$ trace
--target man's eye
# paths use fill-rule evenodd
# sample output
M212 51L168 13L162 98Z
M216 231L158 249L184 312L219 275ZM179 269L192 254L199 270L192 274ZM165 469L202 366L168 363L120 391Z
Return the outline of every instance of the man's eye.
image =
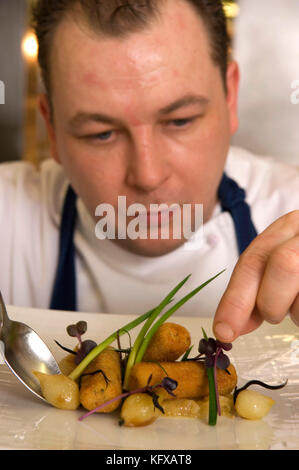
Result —
M104 142L109 141L113 134L113 131L106 131L104 132L103 132L95 134L88 136L89 139L96 141L100 141Z
M169 122L169 124L174 126L177 127L184 127L186 126L194 120L191 118L183 118L181 119L175 119Z

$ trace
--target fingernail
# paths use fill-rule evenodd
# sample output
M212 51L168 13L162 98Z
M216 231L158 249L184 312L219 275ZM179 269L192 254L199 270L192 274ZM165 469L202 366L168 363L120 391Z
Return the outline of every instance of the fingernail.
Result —
M229 342L233 340L235 335L234 336L234 332L230 326L230 325L224 322L217 322L214 328L214 332L217 338L222 339L220 340Z

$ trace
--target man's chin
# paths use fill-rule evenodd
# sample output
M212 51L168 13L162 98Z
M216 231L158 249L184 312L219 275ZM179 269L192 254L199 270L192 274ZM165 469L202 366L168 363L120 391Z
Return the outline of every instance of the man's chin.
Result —
M116 244L127 251L132 253L138 255L146 257L157 257L165 255L170 253L177 249L184 244L186 240L182 239L159 239L155 240L147 239L141 239L133 240L127 239L125 240L113 240Z

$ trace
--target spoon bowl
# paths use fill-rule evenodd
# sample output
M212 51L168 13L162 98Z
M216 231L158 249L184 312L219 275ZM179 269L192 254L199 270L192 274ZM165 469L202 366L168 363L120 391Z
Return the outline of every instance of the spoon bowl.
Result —
M59 374L61 372L57 363L51 352L43 341L32 328L23 323L9 319L2 296L0 291L0 351L6 364L17 378L23 383L27 389L44 402L49 403L43 398L39 382L32 371L39 371L48 374Z

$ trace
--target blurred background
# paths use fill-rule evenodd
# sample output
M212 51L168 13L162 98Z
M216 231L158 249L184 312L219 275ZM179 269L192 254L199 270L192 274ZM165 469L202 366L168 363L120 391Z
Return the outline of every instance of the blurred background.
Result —
M240 0L236 1L224 1L228 24L232 42L231 52L241 66L241 82L239 112L240 118L240 128L233 140L233 144L241 146L261 155L273 156L281 160L299 165L299 104L291 103L292 85L296 82L299 90L299 0ZM37 63L37 45L35 37L30 28L30 5L35 0L0 0L0 84L5 85L5 104L0 104L0 161L7 161L24 159L36 164L49 156L48 142L45 128L37 108L37 94L43 90Z

